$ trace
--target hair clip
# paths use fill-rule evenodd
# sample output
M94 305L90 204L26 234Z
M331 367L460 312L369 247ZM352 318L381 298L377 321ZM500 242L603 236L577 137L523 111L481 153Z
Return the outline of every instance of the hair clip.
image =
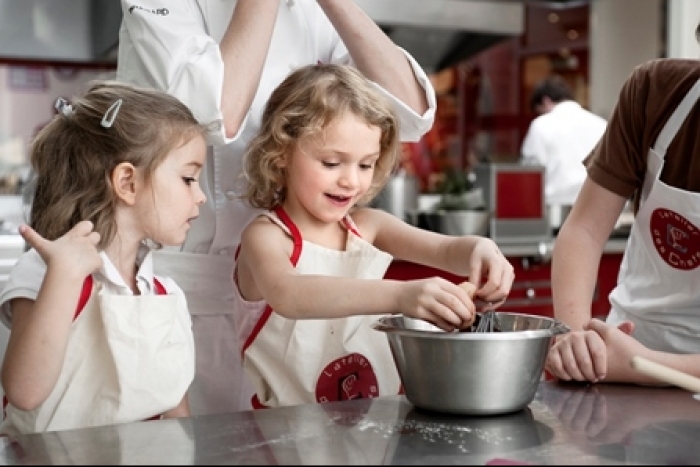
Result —
M101 126L105 128L111 128L119 112L120 108L122 104L122 99L118 99L108 108L103 117L101 121Z
M60 97L56 100L55 106L54 106L56 110L66 117L72 115L73 109L72 105L67 102L64 98Z

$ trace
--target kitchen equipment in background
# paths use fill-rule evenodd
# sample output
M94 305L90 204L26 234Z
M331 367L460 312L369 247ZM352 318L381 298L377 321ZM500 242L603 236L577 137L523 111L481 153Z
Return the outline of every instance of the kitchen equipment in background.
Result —
M544 166L534 165L523 165L516 163L485 163L474 166L474 172L476 176L475 185L483 190L486 206L490 214L489 231L489 237L500 243L509 243L536 242L545 241L551 238L551 232L545 206L544 190L545 170Z
M454 211L439 211L417 212L409 213L409 223L433 231L449 235L459 236L466 235L474 235L485 236L488 234L489 220L489 212L482 210L456 210Z
M357 4L382 28L394 43L411 54L426 72L431 73L456 65L468 58L497 43L518 36L525 31L525 5L521 2L511 2L472 0L356 0Z
M561 227L566 219L572 208L572 205L566 204L547 204L546 211L550 229L551 229L553 235L557 235Z
M371 204L372 206L386 211L403 220L407 220L407 213L416 211L418 207L418 198L419 194L418 181L414 175L407 174L404 170L392 175L386 186L382 190L374 199Z
M635 218L634 210L632 202L628 200L625 205L614 227L611 237L616 238L626 238L630 235L631 231Z
M446 332L425 321L399 315L383 316L373 324L373 328L386 333L407 399L416 407L442 412L469 415L488 415L503 414L521 410L531 403L541 380L548 349L556 335L568 332L569 328L560 322L551 318L518 313L497 311L496 315L501 332L482 333L464 332Z
M561 228L572 209L573 205L562 204L560 205L548 204L546 207L547 216L551 230L553 235L557 236ZM628 201L625 206L618 219L610 236L613 238L626 238L629 236L634 219L632 203Z

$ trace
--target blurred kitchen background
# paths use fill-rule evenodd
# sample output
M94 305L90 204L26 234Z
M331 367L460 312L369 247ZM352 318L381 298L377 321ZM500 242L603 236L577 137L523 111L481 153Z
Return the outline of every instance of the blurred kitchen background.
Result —
M536 83L553 72L567 79L580 105L608 119L622 83L636 65L653 58L670 57L699 58L694 29L700 19L700 0L356 0L396 43L410 52L428 72L438 94L437 117L433 128L420 142L403 145L402 173L407 186L424 198L432 195L448 173L471 173L476 166L486 167L485 174L508 179L508 188L496 201L502 210L513 211L519 199L541 199L541 194L519 195L508 170L490 170L495 165L519 161L519 147L534 116L529 107L530 92ZM28 147L36 132L55 115L54 104L57 97L73 98L92 78L114 78L122 7L116 0L0 0L0 288L25 245L15 230L27 211L20 197L30 175L27 160ZM539 237L550 235L541 207L529 205L504 219L491 219L490 236L503 233L498 242L505 243L512 235L530 232L529 246L520 252L516 244L508 253L519 271L509 307L521 302L530 313L551 314L551 294L546 260L548 248ZM624 242L602 261L598 313L607 312L607 293L614 284ZM0 349L4 349L8 331L0 325ZM520 174L522 185L533 186Z
M431 193L452 167L465 172L478 163L518 161L520 144L533 117L528 104L531 89L541 79L553 73L562 74L574 90L579 104L608 119L622 83L636 64L657 57L699 57L694 32L700 14L699 0L356 0L395 41L414 55L430 74L439 98L435 127L418 143L404 144L403 170L416 179L419 193ZM93 78L114 77L121 9L117 0L0 0L0 219L2 228L11 230L22 217L18 196L28 179L27 150L32 137L54 114L53 104L58 96L71 97Z
M478 162L516 161L526 129L534 116L527 105L531 89L540 79L554 72L565 77L583 106L608 119L621 84L635 65L651 58L669 56L698 57L698 49L693 33L700 15L700 1L691 0L357 0L360 5L380 24L395 42L413 54L430 74L439 96L438 115L433 130L418 143L404 145L404 168L418 178L421 192L432 191L447 167L467 168ZM58 96L70 97L92 78L114 76L121 9L116 0L0 0L0 194L17 195L25 182L27 147L35 132L54 115L53 103ZM0 218L4 215L0 201Z

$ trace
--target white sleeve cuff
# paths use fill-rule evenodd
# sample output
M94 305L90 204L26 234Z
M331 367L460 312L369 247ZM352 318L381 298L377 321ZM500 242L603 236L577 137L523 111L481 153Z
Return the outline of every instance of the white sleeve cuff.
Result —
M418 141L433 127L437 103L435 92L433 86L425 72L412 56L403 49L401 49L408 59L417 80L424 90L428 108L421 116L378 84L373 83L376 88L384 95L388 97L394 105L398 117L400 122L400 140L406 142L414 142Z

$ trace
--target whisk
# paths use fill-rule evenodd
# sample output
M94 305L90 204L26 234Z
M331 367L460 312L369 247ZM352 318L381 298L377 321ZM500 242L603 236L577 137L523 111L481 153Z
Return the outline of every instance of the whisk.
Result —
M500 305L503 301L497 302L487 302L477 299L476 305L485 306L482 310L483 310L476 325L472 324L469 330L472 332L493 332L498 330L496 321L497 317L495 313L495 308ZM468 294L471 299L474 300L476 291L477 290L476 286L466 281L459 284Z
M494 332L496 325L496 313L494 309L490 309L483 312L480 317L479 321L477 325L473 330L473 332Z

